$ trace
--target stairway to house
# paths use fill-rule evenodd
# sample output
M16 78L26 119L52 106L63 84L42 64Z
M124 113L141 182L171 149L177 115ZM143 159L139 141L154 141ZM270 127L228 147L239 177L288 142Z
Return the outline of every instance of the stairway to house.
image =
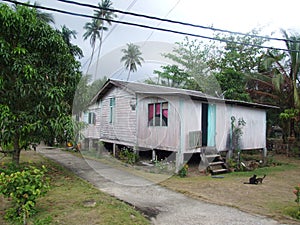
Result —
M216 174L227 173L228 171L228 167L223 158L216 149L216 148L211 147L207 147L203 149L202 148L202 153L200 154L201 158L201 161L202 167L205 166L206 170L212 174L212 175ZM200 164L199 166L200 169Z

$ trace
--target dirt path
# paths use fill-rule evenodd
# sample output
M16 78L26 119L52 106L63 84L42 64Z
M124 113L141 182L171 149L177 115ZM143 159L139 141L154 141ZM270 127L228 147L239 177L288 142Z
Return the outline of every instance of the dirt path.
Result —
M272 225L279 224L277 221L257 215L248 214L237 209L229 207L206 203L199 200L187 197L182 194L172 191L152 183L145 179L97 161L80 158L66 152L56 149L50 149L39 147L38 152L55 161L74 172L75 174L91 183L100 190L118 198L134 206L148 216L153 224L172 224L177 225L187 224L208 225L212 224L245 225Z

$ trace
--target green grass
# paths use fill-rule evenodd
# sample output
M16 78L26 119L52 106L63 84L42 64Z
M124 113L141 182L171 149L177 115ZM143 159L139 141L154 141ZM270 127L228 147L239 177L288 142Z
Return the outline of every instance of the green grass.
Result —
M259 168L253 171L237 172L222 174L223 179L216 179L200 173L197 168L190 167L189 175L184 178L174 176L162 182L161 185L173 190L183 193L186 195L206 201L222 205L226 205L234 207L250 213L259 214L274 218L284 224L299 224L300 220L291 219L295 217L295 211L297 206L295 202L294 187L300 183L299 179L300 169L300 160L295 158L289 158L282 156L274 156L274 160L275 164L269 164L272 166ZM267 175L262 184L256 185L247 185L243 183L248 181L254 174L261 178L265 174Z
M28 224L41 224L45 225L50 224L59 225L68 224L149 224L149 222L142 214L135 210L130 206L96 189L92 185L72 174L71 172L33 152L24 152L21 159L29 159L33 162L29 164L45 164L48 169L48 174L51 179L51 189L46 195L38 200L37 205L37 214L28 220ZM0 197L0 224L11 224L3 219L4 211L10 204L7 200ZM92 200L96 202L96 207L86 207L83 202Z
M242 171L226 174L227 177L249 177L255 174L258 176L262 176L265 174L269 174L267 175L273 174L277 172L282 172L292 170L296 168L297 168L297 166L293 164L285 163L283 163L279 166L274 166L264 167L258 168L253 171Z

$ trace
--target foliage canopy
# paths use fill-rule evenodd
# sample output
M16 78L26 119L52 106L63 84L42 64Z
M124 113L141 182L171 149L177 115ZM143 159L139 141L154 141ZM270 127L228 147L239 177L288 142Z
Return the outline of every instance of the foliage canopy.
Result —
M14 148L13 153L13 161L18 164L21 150L28 148L30 144L55 137L63 139L66 135L64 132L72 127L71 111L71 107L76 86L81 76L79 69L79 63L72 54L72 51L64 39L61 33L55 30L48 24L37 17L37 10L22 6L18 6L11 7L5 4L0 4L0 76L0 125L1 129L0 136L0 145L4 150L7 145L13 143Z

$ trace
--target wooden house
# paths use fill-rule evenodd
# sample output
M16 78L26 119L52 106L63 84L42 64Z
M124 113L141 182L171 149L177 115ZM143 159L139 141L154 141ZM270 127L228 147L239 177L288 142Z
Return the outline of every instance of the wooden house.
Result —
M151 151L154 158L157 153L164 151L170 153L174 153L177 165L181 165L184 161L185 155L195 153L204 153L208 148L218 152L225 151L231 152L234 129L238 127L238 120L246 122L239 129L243 132L240 134L239 147L244 150L249 149L266 149L266 110L269 106L247 102L223 99L210 96L198 91L180 89L134 82L128 82L110 79L95 96L89 109L84 115L84 119L89 125L84 132L86 148L99 141L105 143L110 143L114 150L117 145L128 146L137 151Z

